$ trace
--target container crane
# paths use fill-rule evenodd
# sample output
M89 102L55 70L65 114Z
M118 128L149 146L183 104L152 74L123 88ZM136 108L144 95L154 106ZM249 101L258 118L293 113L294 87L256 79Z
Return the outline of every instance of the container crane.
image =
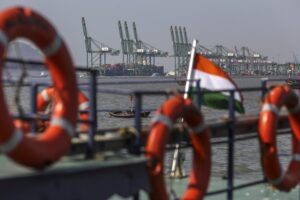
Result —
M123 31L122 25L121 21L118 21L118 25L121 42L123 58L123 63L124 63L128 66L133 64L134 56L134 41L130 39L129 31L128 29L127 22L124 22L124 32ZM126 56L126 61L125 59ZM122 33L126 33L124 34ZM123 36L125 35L125 37Z
M175 75L176 77L180 77L185 76L185 75L187 71L189 59L189 53L191 45L188 41L188 39L185 27L180 27L174 26L174 29L172 25L170 28L171 36L173 46L175 65Z
M168 56L168 53L161 50L139 39L135 22L133 22L133 29L135 40L135 50L136 64L139 65L155 65L155 58L158 57L164 57Z
M84 16L83 18L82 16L82 25L86 50L86 62L87 68L94 68L99 70L99 74L103 74L105 69L103 67L106 63L106 58L107 54L110 55L115 56L119 55L120 51L110 47L101 42L96 40L90 36L89 37L88 33Z
M121 43L122 52L123 56L122 55L123 59L123 63L125 63L125 55L129 54L128 53L127 44L127 42L124 38L122 27L121 23L122 22L118 21L119 35L120 35Z

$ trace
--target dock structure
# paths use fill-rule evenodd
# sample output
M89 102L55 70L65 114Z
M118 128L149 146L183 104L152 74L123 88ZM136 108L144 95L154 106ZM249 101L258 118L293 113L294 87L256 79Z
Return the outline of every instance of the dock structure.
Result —
M82 25L86 50L86 64L87 68L97 69L100 75L104 74L105 72L105 68L107 55L110 55L115 56L119 55L120 51L110 47L107 45L95 39L88 35L85 19L86 18L82 17Z
M239 50L235 45L234 50L232 50L222 45L215 45L211 50L207 51L206 48L203 52L203 48L199 48L199 52L203 54L224 69L228 74L233 75L263 75L267 73L276 73L276 67L275 63L271 61L265 56L252 50L248 47L243 46Z
M188 36L187 38L186 28L184 27L178 26L180 27L175 26L171 26L170 28L172 43L174 54L173 53L174 60L175 66L174 64L175 72L175 76L177 77L181 77L186 76L187 69L189 61L189 52L191 48L191 43L188 42Z
M253 50L246 46L239 47L238 49L235 45L233 50L220 44L214 46L210 48L206 47L199 43L195 51L205 56L211 60L219 66L230 75L259 75L257 76L266 75L295 75L300 71L300 67L299 63L295 54L293 55L294 61L291 63L280 64L272 60L258 52ZM172 57L174 57L174 71L176 77L181 77L186 76L187 68L189 61L189 55L191 44L188 40L187 32L185 27L179 26L171 26L170 29L173 52Z
M120 35L121 43L123 58L123 62L128 69L132 71L132 75L150 75L155 72L162 74L163 72L163 67L160 67L160 69L154 69L157 67L155 62L157 57L168 57L168 52L159 49L141 40L138 34L135 22L132 23L134 39L132 39L130 35L128 26L126 21L124 21L124 28L125 34L124 34L122 25L121 21L118 21L119 35Z
M88 34L85 19L86 18L82 17L82 25L86 51L86 64L87 68L97 69L100 75L126 75L149 76L155 73L162 75L164 74L164 66L156 66L156 58L174 57L174 73L176 78L182 78L186 77L187 69L190 57L191 42L189 42L186 26L170 26L170 30L173 53L170 56L168 52L159 49L142 40L138 33L136 23L132 22L132 31L133 35L130 34L129 27L127 21L121 22L119 19L118 24L119 35L121 43L122 59L121 63L117 64L107 64L106 59L107 55L118 56L121 50L117 50L95 39ZM205 47L201 42L196 46L196 51L210 59L230 75L265 76L287 75L292 76L300 74L300 64L294 52L293 56L293 61L289 63L278 63L270 59L266 56L246 46L229 48L221 44L214 45L213 47Z

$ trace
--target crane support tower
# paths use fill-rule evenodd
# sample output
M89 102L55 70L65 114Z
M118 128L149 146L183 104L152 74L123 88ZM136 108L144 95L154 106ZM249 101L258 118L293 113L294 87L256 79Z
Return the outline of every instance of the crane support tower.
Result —
M174 54L173 54L175 65L175 76L178 77L184 77L186 76L189 60L189 52L191 48L191 43L188 42L187 31L186 33L186 29L187 28L179 26L177 29L177 26L171 26L170 29L172 43L173 49Z
M127 70L131 71L133 73L130 75L150 75L153 73L158 73L163 74L163 67L156 67L155 62L156 57L167 57L168 53L157 48L156 48L140 39L137 30L135 22L132 23L133 33L133 40L131 38L126 20L123 27L121 21L118 21L119 35L120 35L121 43L123 58L123 62L127 66ZM125 34L124 35L123 28L124 27Z
M120 51L112 48L107 45L103 44L105 43L100 42L88 35L85 19L86 18L82 17L82 25L86 50L86 64L87 68L91 68L99 70L99 75L101 75L105 74L106 57L109 55L115 56L119 55Z
M121 42L122 51L123 57L123 63L125 63L127 65L132 65L134 60L134 42L130 37L129 31L128 28L127 22L124 22L124 28L125 34L124 34L122 26L121 21L118 21L118 25ZM125 35L126 37L123 36Z

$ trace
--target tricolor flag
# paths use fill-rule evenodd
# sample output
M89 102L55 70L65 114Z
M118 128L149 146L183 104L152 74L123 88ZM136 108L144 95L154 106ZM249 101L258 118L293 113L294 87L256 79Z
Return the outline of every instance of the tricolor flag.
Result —
M190 73L190 77L187 79L196 80L200 79L201 91L205 91L224 90L238 89L236 84L234 82L221 68L211 61L205 57L200 54L191 53L191 59L190 63L192 70L189 69L188 76ZM201 101L202 105L218 109L228 109L228 104L230 96L229 92L215 92L213 93L202 93ZM234 109L240 113L244 113L243 100L242 94L239 92L234 92ZM196 87L196 83L193 81L188 87L186 84L186 90L193 89Z

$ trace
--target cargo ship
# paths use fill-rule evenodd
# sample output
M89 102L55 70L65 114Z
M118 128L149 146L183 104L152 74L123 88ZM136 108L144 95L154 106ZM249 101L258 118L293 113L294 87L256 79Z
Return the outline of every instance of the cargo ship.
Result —
M109 64L103 65L100 69L99 74L106 76L150 76L155 73L157 73L161 75L164 75L164 68L163 66L149 65L126 65L123 63L120 63L116 64Z

